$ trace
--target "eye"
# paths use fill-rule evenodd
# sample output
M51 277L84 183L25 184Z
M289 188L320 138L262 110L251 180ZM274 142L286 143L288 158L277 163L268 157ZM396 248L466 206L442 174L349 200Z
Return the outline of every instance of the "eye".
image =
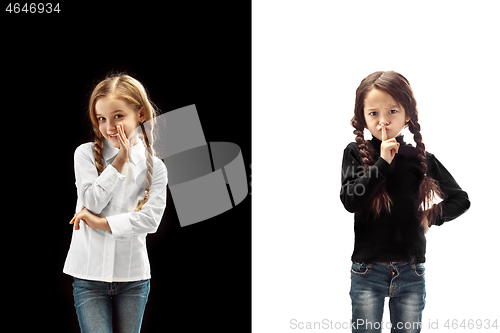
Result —
M117 115L116 114L114 118L117 119L123 117L122 115L118 114Z
M101 122L107 120L103 117L98 117L98 121L100 121Z
M395 109L389 111L390 114L394 114L398 112L398 110L393 110Z
M378 113L379 112L373 111L368 114L371 116L376 116Z

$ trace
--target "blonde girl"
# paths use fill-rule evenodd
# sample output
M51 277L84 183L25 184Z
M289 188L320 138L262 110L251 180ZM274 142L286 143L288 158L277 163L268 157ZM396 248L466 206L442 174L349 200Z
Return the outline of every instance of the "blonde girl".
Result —
M416 101L408 80L402 74L391 72L374 72L362 80L356 92L354 115L351 121L356 139L345 148L343 158L341 200L347 210L354 213L354 224L355 238L351 272L352 332L381 332L385 297L389 298L391 332L420 332L426 294L424 272L426 241L425 234L431 226L439 226L458 217L471 206L467 194L463 191L451 175L435 156L426 151L421 135ZM412 134L417 147L407 144L401 133L406 127ZM372 140L366 140L364 136L365 128L372 134ZM444 199L436 205L432 198L437 195Z
M139 332L146 303L148 298L151 274L146 245L146 234L156 232L166 206L167 170L162 161L154 156L152 131L156 111L142 84L128 75L115 75L106 78L96 86L92 93L89 104L89 115L95 135L94 142L82 144L75 150L74 161L77 195L76 213L70 223L75 226L63 272L74 277L73 288L75 306L82 333L91 332Z

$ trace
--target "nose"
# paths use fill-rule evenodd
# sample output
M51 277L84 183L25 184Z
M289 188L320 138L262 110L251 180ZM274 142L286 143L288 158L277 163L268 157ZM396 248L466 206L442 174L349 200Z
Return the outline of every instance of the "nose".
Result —
M117 122L112 121L108 121L107 126L106 128L108 132L113 133L117 131L117 130L116 126L120 124Z
M107 128L106 129L108 133L113 134L116 132L117 132L116 125L114 124L108 124Z

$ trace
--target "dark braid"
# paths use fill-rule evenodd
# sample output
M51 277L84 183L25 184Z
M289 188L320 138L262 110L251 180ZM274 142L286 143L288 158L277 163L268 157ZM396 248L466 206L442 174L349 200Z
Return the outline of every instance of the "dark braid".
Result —
M427 220L429 228L435 220L440 216L442 212L440 206L436 205L430 205L436 196L443 197L443 194L437 181L429 176L428 175L428 167L425 149L425 145L422 140L422 136L420 132L420 126L418 122L418 114L413 114L408 124L408 128L413 135L416 144L416 148L420 161L422 173L424 175L419 187L418 202L422 203L422 222Z
M364 135L364 130L361 124L357 120L353 118L351 122L352 126L356 129L353 132L356 136L355 140L360 150L360 156L362 160L365 171L370 166L374 164L372 153L372 148L370 144L365 140Z
M373 148L371 144L364 137L364 129L362 125L354 117L351 121L352 126L356 129L352 132L357 136L355 140L357 144L360 151L360 156L362 160L365 172L369 170L367 169L375 163L373 157ZM385 185L383 183L376 192L372 201L371 209L375 212L377 217L384 208L390 212L390 207L392 202L388 194L385 189Z

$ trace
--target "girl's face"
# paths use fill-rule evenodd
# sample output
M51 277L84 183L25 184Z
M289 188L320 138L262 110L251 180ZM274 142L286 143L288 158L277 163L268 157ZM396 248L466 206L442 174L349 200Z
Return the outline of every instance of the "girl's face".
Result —
M410 118L406 117L404 108L398 103L394 99L390 94L382 90L375 88L368 92L364 101L364 116L367 127L373 136L382 141L382 124L384 124L387 132L387 140L398 136L403 129Z
M131 145L135 144L136 132L135 130L143 119L142 109L137 111L124 101L111 96L101 98L97 101L95 107L96 115L99 125L99 129L104 138L108 140L115 148L119 148L118 133L116 127L118 124L122 124L126 135L130 141Z

